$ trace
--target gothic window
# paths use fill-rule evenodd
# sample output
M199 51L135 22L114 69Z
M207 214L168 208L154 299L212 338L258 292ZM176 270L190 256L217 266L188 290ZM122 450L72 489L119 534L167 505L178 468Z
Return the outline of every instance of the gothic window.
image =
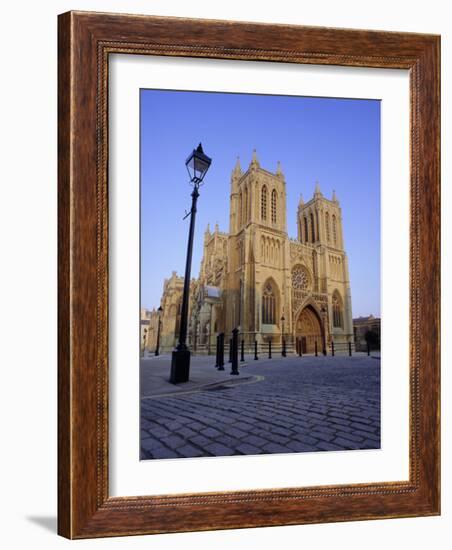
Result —
M262 298L262 324L276 324L276 297L274 289L272 284L269 280L264 286Z
M305 236L305 242L308 242L308 224L307 217L304 217Z
M325 215L326 234L326 238L329 243L330 240L330 226L329 215L328 211Z
M248 189L246 186L245 192L244 211L243 218L243 222L246 224L248 220Z
M313 213L310 214L311 228L311 240L314 244L315 240L315 231L314 218Z
M336 218L334 214L332 217L332 225L333 237L333 241L336 246L337 243L337 233Z
M261 196L261 220L266 221L267 217L267 188L265 185L262 187Z
M238 217L238 224L239 228L241 227L242 223L242 192L240 192L239 197Z
M332 302L333 316L333 327L343 328L342 301L340 295L336 291L333 296Z
M295 267L292 272L292 283L293 289L303 291L308 291L310 284L310 277L305 267L300 265Z
M277 218L277 193L275 189L273 189L271 197L271 217L272 223L276 224Z

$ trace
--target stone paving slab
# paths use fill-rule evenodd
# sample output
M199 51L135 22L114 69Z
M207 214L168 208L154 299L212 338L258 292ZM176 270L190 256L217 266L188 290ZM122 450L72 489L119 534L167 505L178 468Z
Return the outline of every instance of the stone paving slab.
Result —
M225 371L218 373L214 367L214 357L192 357L191 383L176 386L168 391L168 383L165 379L164 368L169 367L169 358L143 361L141 375L142 390L141 409L141 459L223 456L258 454L348 450L380 448L380 359L365 356L341 357L292 357L253 361L249 359L240 365L241 377L230 377L227 364Z

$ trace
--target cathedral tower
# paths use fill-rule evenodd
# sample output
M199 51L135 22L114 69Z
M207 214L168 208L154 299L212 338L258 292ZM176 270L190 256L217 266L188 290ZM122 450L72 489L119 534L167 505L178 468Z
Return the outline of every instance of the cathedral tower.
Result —
M353 340L353 332L350 285L347 255L344 248L342 221L342 214L339 202L334 191L331 200L324 197L317 181L312 199L305 204L301 198L297 213L298 241L312 248L313 260L314 290L328 296L327 317L327 330L330 339L338 343L345 343Z
M262 168L257 157L257 152L253 151L252 159L247 170L243 174L238 163L234 169L231 179L230 245L228 259L228 289L231 298L228 302L227 325L232 328L239 325L247 341L260 340L263 331L270 335L280 333L280 322L283 310L288 280L285 265L287 238L286 199L286 185L279 161L275 173Z

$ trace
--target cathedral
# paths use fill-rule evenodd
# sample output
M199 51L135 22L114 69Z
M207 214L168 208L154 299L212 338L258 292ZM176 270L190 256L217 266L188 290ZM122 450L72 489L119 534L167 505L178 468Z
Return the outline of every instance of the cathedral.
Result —
M215 353L216 335L224 331L226 343L234 328L238 328L247 348L251 349L256 341L262 346L271 341L276 347L285 339L288 352L313 353L317 344L319 352L330 347L332 342L339 349L354 343L350 285L347 258L344 247L341 209L334 191L331 200L324 197L317 183L312 199L306 202L300 197L296 214L297 238L290 238L287 232L286 183L279 162L275 173L261 167L255 151L250 164L244 172L238 160L231 174L229 232L221 232L217 224L213 230L208 226L204 234L203 253L198 279L191 280L188 337L188 345L194 353ZM161 309L148 312L149 324L146 347L151 351L156 344L157 331L162 352L170 352L177 342L183 285L183 278L174 273L164 281Z

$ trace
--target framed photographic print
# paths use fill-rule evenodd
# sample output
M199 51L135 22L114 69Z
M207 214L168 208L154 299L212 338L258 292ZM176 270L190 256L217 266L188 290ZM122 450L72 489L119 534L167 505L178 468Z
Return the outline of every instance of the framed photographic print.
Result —
M59 534L76 538L432 515L439 514L439 36L81 12L70 12L59 16Z

